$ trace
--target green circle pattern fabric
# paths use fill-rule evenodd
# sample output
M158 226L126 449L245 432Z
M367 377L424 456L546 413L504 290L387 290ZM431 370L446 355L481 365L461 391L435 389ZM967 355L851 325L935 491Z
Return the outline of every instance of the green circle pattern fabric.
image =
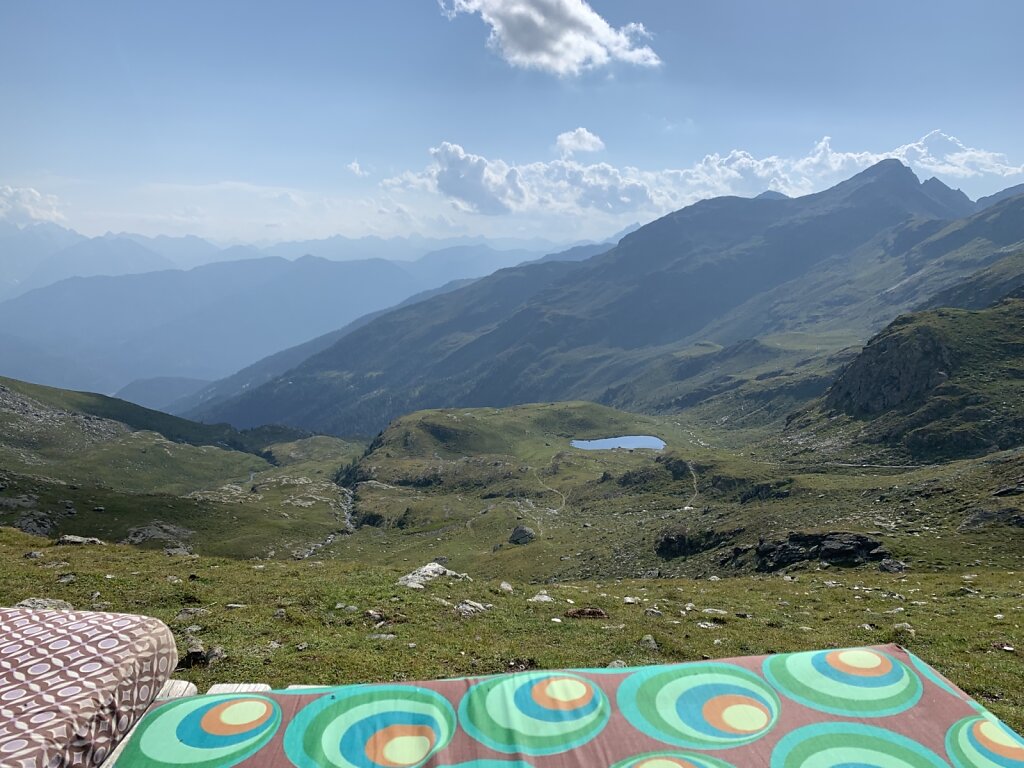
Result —
M384 685L380 686L358 686L321 697L302 709L287 727L284 740L285 754L296 768L410 768L424 764L429 758L448 744L456 729L455 711L446 698L426 688Z
M281 708L271 699L263 696L224 694L183 699L164 705L143 720L119 760L120 764L150 768L230 768L256 752L274 736L281 723Z
M719 759L705 755L677 752L654 752L636 756L614 764L611 768L735 768L731 763L727 763Z
M1007 726L986 713L985 715L968 717L955 724L949 731L946 738L946 749L956 768L1024 768L1024 740L1011 731Z
M752 742L766 735L776 724L780 709L779 697L760 677L740 667L725 663L710 662L646 668L632 674L621 684L617 697L619 709L634 728L659 741L679 747L710 750L732 748Z
M835 715L862 718L886 717L908 710L918 702L924 690L920 679L909 667L886 653L874 649L856 648L785 654L767 657L763 663L763 672L768 681L784 696L812 709Z
M473 739L501 753L520 753L532 756L552 755L576 748L596 737L608 722L611 711L610 703L601 689L585 677L568 673L529 672L483 680L471 687L462 700L459 710L460 724Z
M830 722L810 725L791 732L781 739L772 752L770 768L830 768L838 766L862 768L949 768L944 760L921 744L900 734L878 727L855 723Z

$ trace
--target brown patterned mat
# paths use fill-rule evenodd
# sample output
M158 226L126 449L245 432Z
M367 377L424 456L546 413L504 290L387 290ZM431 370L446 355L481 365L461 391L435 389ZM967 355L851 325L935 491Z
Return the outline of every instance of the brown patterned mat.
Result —
M0 767L5 768L61 768L65 766L98 766L144 713L176 666L177 653L172 633L162 622L148 617L108 613L0 608Z

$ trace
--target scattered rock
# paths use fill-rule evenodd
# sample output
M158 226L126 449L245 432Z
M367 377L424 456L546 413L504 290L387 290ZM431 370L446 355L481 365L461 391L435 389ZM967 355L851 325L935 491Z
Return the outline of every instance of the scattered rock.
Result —
M14 521L13 526L23 532L31 535L47 537L53 534L56 529L56 524L45 512L39 511L30 511L22 514Z
M186 634L191 635L197 634L203 631L204 627L200 625L193 624L185 628L184 631Z
M57 581L61 584L67 585L75 582L76 578L75 574L67 573L58 576Z
M180 610L173 620L176 623L182 623L190 620L198 616L204 615L209 613L209 609L198 607L185 607Z
M225 609L233 610L248 608L248 604L234 603L229 603L225 605Z
M721 579L718 575L713 575L708 577L708 581L714 582L722 580Z
M903 622L893 625L893 631L897 636L902 635L912 638L916 636L916 632L910 623Z
M546 590L541 590L538 594L531 598L528 598L528 602L545 603L554 602L554 598L547 594Z
M163 553L168 556L176 557L177 556L189 556L193 554L191 548L185 545L179 544L168 546L163 549Z
M206 663L209 665L214 665L224 660L228 656L222 646L214 646L206 655Z
M738 528L726 531L711 529L692 529L684 524L663 531L656 542L655 551L658 556L664 559L684 558L713 549L733 540L737 536L743 532L744 528Z
M273 614L273 618L278 619L283 619L287 618L287 616L285 608L277 608Z
M198 666L203 666L207 664L207 659L205 647L201 641L195 638L189 638L186 653L178 665L184 668L192 668Z
M724 616L728 615L728 611L722 609L710 608L706 608L701 612L708 615L713 615Z
M170 575L166 577L166 581L171 584L178 584L182 583L182 579L174 575Z
M513 530L508 539L509 543L517 545L525 545L533 541L536 537L535 532L529 527L521 525L517 525Z
M95 537L85 537L67 534L59 537L55 543L59 546L72 546L95 545L104 545L107 543Z
M756 548L757 571L772 571L801 562L818 560L837 565L859 565L869 561L880 561L890 557L880 540L861 533L841 532L819 533L795 532L789 534L786 540L771 542L761 541Z
M301 652L307 650L309 646L308 642L303 642L296 645L296 650Z
M626 662L620 659L616 659L611 662L607 665L607 668L616 669L626 668L627 666Z
M154 521L146 525L129 529L126 536L121 543L137 545L152 540L161 540L170 542L174 545L180 546L183 539L191 538L195 532L184 527L161 521Z
M631 596L627 596L623 598L623 603L629 605L633 605L638 604L641 602L639 598Z
M660 651L659 646L652 634L647 634L642 637L639 643L641 647L645 648L652 651Z
M398 638L395 634L385 633L376 633L368 635L368 640L381 641L392 641Z
M603 609L596 607L579 607L570 609L564 614L567 618L582 619L605 619L609 618L607 613Z
M415 589L423 589L426 584L438 578L445 577L460 580L467 580L472 581L468 574L455 572L436 562L431 562L400 578L396 584Z
M514 590L511 584L503 580L499 585L499 590L507 594L514 594Z
M551 619L551 622L556 623L562 623L562 619L560 618L555 617Z
M455 605L455 610L461 617L466 618L485 612L493 607L490 603L486 605L475 601L469 600L464 600Z
M887 573L903 573L906 569L906 565L904 562L890 558L885 558L879 564L879 571Z
M663 615L662 611L654 608L647 608L644 612L645 615L651 617L662 617Z
M41 551L29 551L23 555L23 558L28 559L38 559L44 556Z
M714 629L718 626L712 622L702 621L696 623L698 627L704 629Z
M31 610L59 610L70 611L74 610L73 606L64 600L49 598L30 597L16 603L14 607L19 608L25 608Z

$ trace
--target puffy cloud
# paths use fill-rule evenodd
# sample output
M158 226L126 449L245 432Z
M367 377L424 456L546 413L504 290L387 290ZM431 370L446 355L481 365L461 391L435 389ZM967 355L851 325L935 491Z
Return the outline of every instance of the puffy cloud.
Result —
M357 159L346 165L347 169L356 176L362 178L366 177L370 175L369 171L364 170Z
M6 220L18 225L22 225L39 221L62 222L64 218L60 211L58 199L55 195L41 193L34 188L26 187L14 187L6 186L0 186L0 219Z
M556 140L556 146L562 156L567 157L579 152L595 152L603 150L605 146L601 138L583 127L579 127L575 130L559 134Z
M615 29L583 0L438 0L443 12L450 18L463 14L478 14L491 29L488 43L514 66L545 71L562 76L577 75L586 70L602 67L614 61L649 67L660 65L660 59L651 48L637 42L649 36L642 24L634 23Z
M581 128L557 137L564 156L558 160L515 165L468 152L461 146L447 141L429 151L434 162L421 173L407 173L384 182L387 188L425 190L441 195L460 211L494 215L514 213L579 215L586 212L654 217L704 198L726 195L753 196L769 188L794 197L823 189L886 158L900 159L923 176L935 174L952 179L982 175L1011 176L1024 173L1024 166L1010 165L1002 154L969 147L953 137L935 130L916 141L882 152L835 150L828 136L814 144L808 153L798 157L758 156L744 150L709 154L687 168L645 170L602 163L585 164L573 159L570 149L576 141L580 146L603 147L598 137Z

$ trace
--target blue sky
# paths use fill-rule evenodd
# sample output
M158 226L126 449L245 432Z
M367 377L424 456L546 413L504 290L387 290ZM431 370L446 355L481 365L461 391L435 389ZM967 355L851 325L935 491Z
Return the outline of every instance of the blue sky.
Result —
M640 0L350 0L335 2L37 0L0 3L0 216L20 222L49 218L85 232L193 233L223 240L263 241L343 234L540 236L563 241L609 234L634 221L645 221L705 196L779 189L793 195L820 189L885 156L898 156L924 177L935 175L975 197L1024 181L1024 85L1019 54L1024 5L1016 0L804 2Z

